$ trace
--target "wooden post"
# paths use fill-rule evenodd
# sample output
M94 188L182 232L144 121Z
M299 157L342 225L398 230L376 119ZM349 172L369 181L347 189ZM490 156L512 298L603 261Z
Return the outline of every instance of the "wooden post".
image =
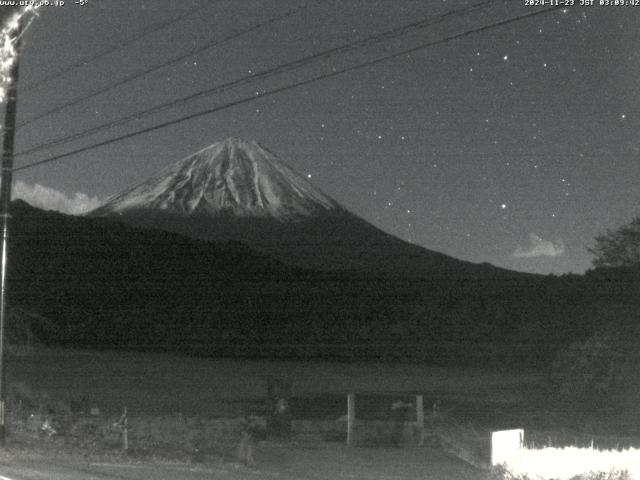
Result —
M128 451L129 444L128 443L128 429L126 425L125 426L123 430L123 436L122 434L123 443L123 449L125 452Z
M424 416L423 395L416 395L416 422L418 433L418 445L422 447L424 440Z
M122 431L122 446L124 451L126 452L129 446L128 439L128 414L127 407L124 407L124 411L120 419L113 425Z
M354 443L354 437L355 415L356 417L355 408L355 393L349 393L347 397L347 445L352 446Z

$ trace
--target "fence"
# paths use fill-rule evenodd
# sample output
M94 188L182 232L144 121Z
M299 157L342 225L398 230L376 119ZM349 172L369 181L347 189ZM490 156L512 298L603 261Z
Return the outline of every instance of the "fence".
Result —
M256 404L252 413L266 416L269 435L282 437L291 434L315 435L325 439L344 441L347 445L366 444L382 444L389 443L399 445L422 445L425 431L424 399L422 394L378 394L350 392L340 394L336 393L308 396L291 396L289 387L269 387L269 398L265 405ZM274 397L273 392L278 392Z
M395 443L407 443L408 437L418 445L422 445L424 441L425 422L424 421L424 405L423 396L419 394L415 396L415 403L410 403L400 399L392 400L389 411L387 416L390 417L390 425L386 425L388 431L384 432L384 424L379 422L375 424L377 437L386 437ZM349 393L347 396L346 441L347 445L354 445L357 440L357 429L356 393ZM382 397L378 396L377 398L383 398L392 399L397 397ZM411 411L415 412L415 417L411 418ZM407 425L410 429L407 435Z

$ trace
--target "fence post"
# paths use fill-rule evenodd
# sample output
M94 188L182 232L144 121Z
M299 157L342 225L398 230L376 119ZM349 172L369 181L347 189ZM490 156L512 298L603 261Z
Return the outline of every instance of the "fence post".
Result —
M351 446L354 442L354 437L355 415L356 417L355 408L355 393L349 393L347 397L347 445Z
M122 431L122 446L124 451L127 451L129 447L128 436L128 413L126 405L124 411L122 415L118 421L114 425L114 427Z
M128 436L128 429L126 425L125 424L123 431L122 440L123 438L123 449L125 452L128 451L129 447Z
M423 395L416 395L416 420L418 432L418 445L422 446L424 442L424 414Z

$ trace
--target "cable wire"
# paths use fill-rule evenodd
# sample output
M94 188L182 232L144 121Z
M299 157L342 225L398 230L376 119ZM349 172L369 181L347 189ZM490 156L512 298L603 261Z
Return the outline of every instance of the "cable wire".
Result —
M173 58L169 60L145 70L136 73L122 79L114 83L93 91L89 94L75 99L61 105L54 107L31 118L18 123L17 126L19 128L32 123L44 117L58 113L70 107L107 92L142 77L171 65L179 62L189 57L220 45L268 25L290 17L305 7L299 7L282 15L281 15L239 31L233 34L214 41Z
M442 22L453 16L461 16L491 6L496 0L486 0L477 4L448 12L434 17L433 16L377 34L365 38L356 42L353 42L319 52L297 60L266 69L260 72L224 83L205 90L184 96L154 107L136 112L104 124L89 128L79 132L18 152L15 156L21 156L86 137L95 133L155 114L181 104L220 93L226 90L304 67L316 61L325 59L341 54L393 39L417 28L422 28Z
M320 75L301 81L265 92L258 95L247 97L212 108L158 124L153 126L125 134L68 152L12 169L15 172L30 169L41 165L58 161L64 158L154 131L243 104L274 95L296 88L374 65L454 40L485 31L507 25L511 23L548 13L564 7L554 6L545 9L541 9L494 23L479 27L432 41L392 54L339 70Z
M83 58L74 63L67 65L54 73L31 83L22 89L22 93L28 92L63 76L73 69L84 66L110 54L121 50L127 47L148 35L152 34L174 24L179 22L184 19L209 7L209 3L189 10L175 18L153 25L146 29L144 29L135 36L123 43L110 47L91 56Z

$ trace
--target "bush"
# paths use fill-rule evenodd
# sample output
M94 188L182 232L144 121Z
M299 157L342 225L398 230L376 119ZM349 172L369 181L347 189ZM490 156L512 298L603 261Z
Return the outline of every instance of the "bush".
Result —
M587 340L580 342L575 342L558 354L552 366L552 380L556 388L564 395L578 396L588 400L607 396L624 381L626 361L623 354L617 349L611 339L600 335L595 335Z
M26 415L34 413L47 414L54 414L69 413L69 403L59 399L55 399L45 393L35 391L28 385L22 382L16 382L14 383L8 383L7 394L7 402L11 411L17 414L24 414Z
M636 349L635 345L629 347L628 338L623 340L621 336L602 333L598 333L584 341L575 342L557 354L550 373L550 397L556 400L556 408L567 417L576 419L585 427L598 425L600 420L605 420L609 427L624 426L628 433L634 432L640 428L640 377L637 355L631 351ZM596 422L592 425L584 425L586 419Z
M572 477L570 480L632 480L632 477L625 471L614 470L610 472L590 472ZM498 465L491 468L484 480L533 480L533 478L525 474L513 475L505 465ZM539 477L534 477L538 480L556 480L552 478L542 479Z

